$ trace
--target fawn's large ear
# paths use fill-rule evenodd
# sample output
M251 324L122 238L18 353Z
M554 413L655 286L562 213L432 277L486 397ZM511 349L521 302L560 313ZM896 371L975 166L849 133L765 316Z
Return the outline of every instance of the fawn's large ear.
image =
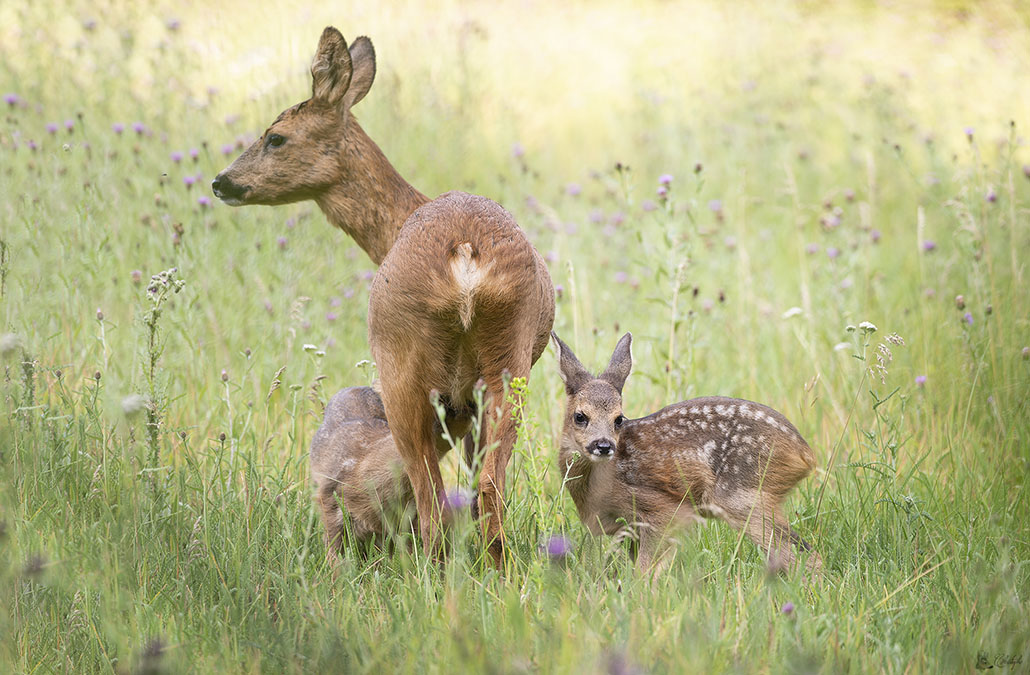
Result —
M351 55L343 35L335 28L330 26L325 28L321 36L311 67L313 82L312 99L337 107L342 102L350 87L353 71Z
M632 369L631 334L627 332L619 341L607 368L599 377L613 385L621 394L624 384Z
M376 73L376 65L375 52L371 40L364 36L360 36L350 45L349 50L353 73L351 79L350 86L346 93L344 100L344 106L348 109L360 101L367 93L371 87Z
M577 392L581 387L593 378L584 367L569 347L552 330L551 334L558 351L559 367L560 376L565 384L566 394L571 395Z

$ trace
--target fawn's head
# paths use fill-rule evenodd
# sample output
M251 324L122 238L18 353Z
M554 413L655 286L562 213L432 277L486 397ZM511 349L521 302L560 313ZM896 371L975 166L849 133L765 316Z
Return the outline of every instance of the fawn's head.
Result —
M568 346L552 331L552 336L558 348L560 374L565 384L567 399L562 441L562 449L578 452L593 461L603 461L613 458L618 442L618 438L625 419L622 413L622 389L632 367L631 334L627 333L620 339L605 371L596 378L587 371Z
M315 198L331 185L347 180L347 162L340 160L348 145L347 134L352 122L349 109L364 97L372 85L376 71L374 48L368 37L359 37L349 47L341 33L333 27L327 27L322 34L311 68L313 87L311 98L283 111L259 139L213 180L212 189L217 197L231 206L254 204L276 205Z

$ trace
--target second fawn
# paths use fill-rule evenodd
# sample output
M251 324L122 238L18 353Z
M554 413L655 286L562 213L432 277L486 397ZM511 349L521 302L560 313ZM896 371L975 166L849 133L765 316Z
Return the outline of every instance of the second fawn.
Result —
M718 517L744 532L769 555L770 568L794 568L799 552L805 553L809 572L821 570L821 559L789 525L781 509L786 494L816 466L813 451L785 416L766 406L746 400L722 397L702 397L673 404L645 417L630 420L622 414L622 390L632 366L630 333L621 338L605 371L596 378L588 372L565 343L552 333L558 348L560 371L568 395L558 464L582 521L593 534L615 534L627 526L639 529L638 569L647 570L660 561L673 530L707 517Z
M370 387L349 387L336 393L326 406L324 420L312 441L310 453L311 478L316 487L316 498L323 520L328 555L335 560L343 544L344 514L340 504L341 498L350 520L352 533L356 539L363 542L380 538L393 525L395 529L404 529L413 519L412 508L413 496L411 486L404 472L404 465L390 432L380 395Z

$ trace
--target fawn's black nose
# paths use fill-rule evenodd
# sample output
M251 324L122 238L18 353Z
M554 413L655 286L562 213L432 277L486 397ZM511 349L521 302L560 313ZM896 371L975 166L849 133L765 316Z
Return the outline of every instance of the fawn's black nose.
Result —
M212 182L212 190L216 197L223 200L232 200L239 199L245 191L245 188L234 183L223 174L219 174Z
M587 451L594 456L605 457L612 455L614 445L610 439L603 438L592 441L587 447Z

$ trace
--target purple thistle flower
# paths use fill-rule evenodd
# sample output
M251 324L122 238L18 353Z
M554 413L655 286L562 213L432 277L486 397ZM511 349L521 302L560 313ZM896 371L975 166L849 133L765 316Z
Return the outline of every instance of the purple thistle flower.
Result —
M203 208L209 207L211 204L210 198L206 195L202 195L197 198L197 203Z
M666 198L668 194L668 188L664 185L660 185L656 191L657 196L662 199Z
M641 203L641 207L643 211L648 212L654 211L657 207L654 201L650 200L651 199L646 199Z
M916 386L921 388L924 387L927 380L927 375L917 375L915 378L915 382Z
M1027 360L1030 359L1030 346L1024 346L1021 351L1021 353L1023 360Z
M342 299L336 296L332 296L329 301L330 307L340 307L342 304Z
M926 252L930 252L936 249L936 243L931 240L925 240L923 243L923 250Z
M146 126L142 122L136 121L131 126L132 130L138 135L143 135L146 131Z
M795 608L795 604L789 601L785 603L781 608L781 612L785 615L790 615L794 612Z
M717 199L709 200L708 207L713 212L717 213L721 212L723 207L721 200Z
M559 260L559 256L557 251L549 250L545 256L545 260L549 263L554 263Z
M58 126L56 123L51 122L46 124L45 128L48 133L53 134L57 132Z
M142 271L137 269L131 271L130 276L131 279L134 284L138 284L141 283L142 277Z
M279 248L283 250L287 248L288 240L285 236L279 236L277 239L277 244Z
M806 246L806 254L812 255L818 252L820 247L815 243L811 243Z
M727 248L727 249L731 250L735 249L737 245L737 239L733 236L727 236L724 240L724 244Z
M3 98L4 102L10 107L14 107L16 105L20 102L20 98L17 94L13 93L6 93Z
M335 312L331 312L331 311L326 313L325 317L328 322L332 322L336 320L338 316Z
M233 153L234 149L233 144L227 143L222 145L221 149L222 155L229 155Z
M366 281L370 281L375 277L375 272L371 270L367 270L361 274L362 279Z
M191 175L187 175L183 177L183 182L187 189L191 187L197 182L197 178Z
M196 148L190 148L189 153L190 157L195 161L199 158L199 150Z
M966 312L963 318L966 323L970 325L974 324L974 319L972 314L968 312Z
M874 243L878 243L881 237L881 233L878 229L874 229L870 231L870 236L873 242Z
M66 119L64 123L65 128L69 133L73 131L75 123L73 119Z
M515 142L512 146L511 151L513 158L521 158L524 156L525 152L524 148L519 142Z
M564 291L564 286L561 284L556 284L554 287L555 294L557 299L562 299Z
M610 222L612 225L617 227L621 225L625 222L625 214L620 211L613 214L610 218Z
M659 176L658 181L660 185L670 185L674 177L670 174L663 174Z
M836 259L840 254L840 250L835 247L830 247L826 249L827 256L832 259Z
M346 288L343 292L343 296L345 299L349 299L353 298L354 294L354 290L351 288Z
M614 275L614 281L621 284L626 282L628 278L626 272L619 270Z
M474 498L474 494L467 490L460 488L455 488L444 495L444 506L447 510L454 511L459 511L469 508L473 502Z
M571 183L566 186L566 194L573 196L578 196L582 190L581 186L577 183Z
M29 139L27 142L27 146L31 151L35 151L39 148L37 144L33 139Z
M183 153L180 151L174 151L170 153L170 158L173 162L178 163L183 159Z
M181 21L176 18L169 18L166 23L166 27L168 30L173 32L178 30L181 26Z
M970 142L973 140L975 130L973 126L967 126L964 128L964 132Z
M552 535L540 546L540 550L547 556L553 560L560 560L565 558L573 549L573 545L570 539L562 535Z
M1023 173L1026 178L1030 179L1030 164L1026 165L1023 165L1022 169Z
M125 126L123 123L117 122L112 124L111 128L114 133L119 135L123 133Z
M589 217L589 221L594 224L597 224L602 222L604 218L603 212L599 209L595 209L591 211Z
M993 203L997 201L997 196L996 192L993 187L989 187L985 196L985 200L990 203Z

